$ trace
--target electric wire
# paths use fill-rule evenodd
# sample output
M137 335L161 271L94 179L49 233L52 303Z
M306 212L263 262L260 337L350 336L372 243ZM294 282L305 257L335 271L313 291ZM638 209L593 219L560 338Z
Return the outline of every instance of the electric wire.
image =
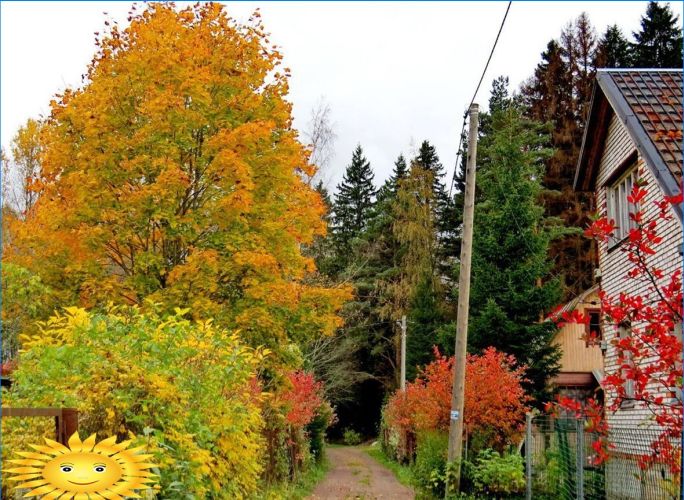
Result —
M467 119L468 111L474 102L481 86L497 45L508 15L513 1L509 1L491 50L476 88L471 100L464 113L462 127L459 139L459 145L457 150L455 166L449 189L449 199L451 199L451 195L456 173L458 170L458 164L461 153L461 147Z

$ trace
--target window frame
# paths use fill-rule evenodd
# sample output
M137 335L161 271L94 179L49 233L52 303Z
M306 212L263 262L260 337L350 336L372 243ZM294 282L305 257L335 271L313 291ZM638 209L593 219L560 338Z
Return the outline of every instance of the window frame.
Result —
M634 205L627 200L634 185L639 180L638 164L636 159L631 159L621 173L616 179L606 186L606 191L607 213L608 219L613 220L616 226L615 231L609 242L609 249L615 248L628 238L630 230L637 227L636 223L630 218L629 214L634 213L639 210L639 204Z
M599 346L603 338L603 333L601 323L601 309L598 307L586 307L584 311L585 315L590 319L585 325L585 346L590 347L589 339L591 338L591 314L598 314L598 330L597 335L594 342L598 342ZM597 345L592 343L591 345Z

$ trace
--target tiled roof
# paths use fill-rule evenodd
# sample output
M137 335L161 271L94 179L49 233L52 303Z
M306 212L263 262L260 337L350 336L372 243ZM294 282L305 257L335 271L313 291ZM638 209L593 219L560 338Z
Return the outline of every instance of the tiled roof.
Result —
M627 102L631 111L638 120L646 133L653 142L662 159L679 184L681 183L682 173L682 131L683 127L682 112L683 101L682 97L682 70L630 70L628 71L611 71L607 72Z
M598 171L611 118L616 116L628 132L638 154L642 158L665 195L674 196L682 193L682 128L683 124L682 69L598 69L590 109L574 180L574 189L581 191L595 191ZM684 220L682 205L676 205L674 210L680 220Z

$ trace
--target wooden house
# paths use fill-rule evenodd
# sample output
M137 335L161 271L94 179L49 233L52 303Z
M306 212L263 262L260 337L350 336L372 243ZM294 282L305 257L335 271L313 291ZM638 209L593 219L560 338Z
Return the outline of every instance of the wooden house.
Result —
M582 401L590 397L596 397L596 392L603 377L603 358L601 350L600 307L600 302L598 294L598 284L582 293L566 304L556 314L576 310L588 316L590 320L588 324L567 323L558 330L552 342L559 347L561 354L559 374L551 381L557 390L558 394Z

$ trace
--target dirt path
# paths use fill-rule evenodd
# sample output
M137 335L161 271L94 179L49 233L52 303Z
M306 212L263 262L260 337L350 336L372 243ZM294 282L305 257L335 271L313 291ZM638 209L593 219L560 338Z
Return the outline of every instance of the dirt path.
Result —
M308 499L312 500L335 499L357 499L370 500L374 499L393 500L414 500L414 494L411 489L401 484L390 471L361 450L354 447L336 447L325 450L330 464L330 471Z

